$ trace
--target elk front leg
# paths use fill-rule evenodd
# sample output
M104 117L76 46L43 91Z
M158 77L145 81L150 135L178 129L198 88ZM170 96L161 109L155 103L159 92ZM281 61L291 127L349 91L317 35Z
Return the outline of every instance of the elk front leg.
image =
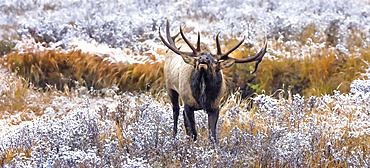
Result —
M197 135L195 124L194 114L194 110L187 105L185 105L184 108L184 121L187 135L194 138L193 139L195 142Z
M208 124L210 136L210 139L212 136L214 140L217 144L216 132L216 128L219 115L219 110L218 108L214 110L207 110L208 118Z
M179 95L176 91L172 90L168 93L170 93L170 96L173 107L173 121L174 125L173 130L173 136L175 137L177 133L178 118L179 114L179 108L180 110L178 99L179 101L178 97Z

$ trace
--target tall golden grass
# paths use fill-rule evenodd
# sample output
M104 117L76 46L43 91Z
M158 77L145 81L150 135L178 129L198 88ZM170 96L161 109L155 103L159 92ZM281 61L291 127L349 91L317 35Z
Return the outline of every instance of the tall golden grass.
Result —
M151 88L159 88L162 86L163 76L163 63L159 62L153 63L135 64L115 63L105 60L105 56L99 56L92 54L80 52L82 50L72 50L68 52L64 52L57 49L51 50L39 50L28 52L17 52L17 51L10 53L2 60L2 64L7 67L13 72L15 72L19 75L24 77L35 85L46 89L51 86L61 90L73 88L78 85L96 89L108 88L117 85L121 91L134 90L148 90Z

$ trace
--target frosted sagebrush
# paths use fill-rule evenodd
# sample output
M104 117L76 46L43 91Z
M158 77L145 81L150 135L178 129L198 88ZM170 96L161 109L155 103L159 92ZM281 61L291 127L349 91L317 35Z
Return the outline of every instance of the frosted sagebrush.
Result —
M114 98L112 102L101 104L95 108L95 98L91 98L78 108L59 118L53 117L51 113L43 113L44 117L33 121L24 122L1 132L0 145L0 158L10 157L11 152L16 153L2 166L7 167L73 166L82 165L90 167L112 166L125 167L137 166L142 167L165 167L171 165L205 167L203 166L223 167L232 165L246 167L258 165L270 166L307 167L315 165L321 166L335 162L341 162L349 166L362 167L369 167L369 161L368 146L362 146L369 134L369 118L366 109L370 109L368 98L361 95L344 94L337 92L333 95L326 95L306 98L296 95L289 99L278 99L265 95L259 95L254 98L254 107L248 110L241 106L235 105L224 114L220 116L219 128L223 128L223 133L217 146L210 142L207 137L200 136L197 141L189 143L189 137L185 135L184 125L180 121L178 135L174 138L171 133L172 125L172 114L171 107L143 94L125 94L121 97ZM195 111L196 117L202 119L196 123L197 129L205 133L207 129L206 114L202 111ZM102 101L107 101L113 98L98 98ZM123 113L125 117L118 117L119 113ZM231 121L226 125L226 120ZM182 121L182 115L178 118Z
M77 37L87 41L93 40L99 43L103 43L116 48L128 48L139 54L160 46L157 34L158 27L164 24L167 14L171 16L172 25L178 26L180 22L185 23L188 27L196 29L205 34L213 35L220 31L228 35L247 35L249 43L255 43L265 35L261 31L266 24L268 36L273 37L284 36L286 40L300 41L301 32L312 23L316 26L315 39L320 39L322 34L326 34L331 45L346 48L352 44L348 39L352 37L350 30L364 31L363 35L365 40L362 44L365 48L370 42L370 35L367 31L370 23L369 18L370 5L365 1L337 1L333 2L320 0L308 1L255 1L251 0L230 2L225 0L217 1L152 1L117 1L111 0L102 2L98 1L56 1L48 0L35 2L31 0L0 1L0 21L7 26L16 26L15 30L0 29L1 38L7 37L10 31L21 35L34 37L38 41L44 42L49 45L70 48L72 40Z

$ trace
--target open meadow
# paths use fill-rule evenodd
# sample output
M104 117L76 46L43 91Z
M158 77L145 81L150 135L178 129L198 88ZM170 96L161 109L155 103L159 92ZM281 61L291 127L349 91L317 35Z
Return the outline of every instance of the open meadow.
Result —
M308 1L290 0L219 0L215 1L179 0L108 0L104 1L72 0L12 0L0 2L0 167L370 167L370 2L366 0L338 1L312 0ZM253 75L254 63L234 65L224 71L231 94L222 101L217 127L218 145L210 140L206 112L195 111L196 126L198 133L198 141L193 141L186 135L182 113L179 118L178 134L173 138L173 121L171 104L164 85L164 56L169 50L158 37L158 29L165 30L166 17L170 22L172 34L178 33L180 25L185 25L185 31L191 42L195 44L197 31L201 33L201 40L216 53L215 35L219 32L221 45L225 51L232 48L245 36L246 40L231 56L237 58L252 56L261 49L267 36L267 52Z

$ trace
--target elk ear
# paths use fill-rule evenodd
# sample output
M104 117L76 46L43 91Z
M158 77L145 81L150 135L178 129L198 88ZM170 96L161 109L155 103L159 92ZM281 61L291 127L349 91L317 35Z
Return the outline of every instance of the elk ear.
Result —
M235 62L235 60L233 59L227 59L221 62L220 63L220 67L221 69L228 68L234 64Z
M195 62L195 58L184 54L179 55L183 58L184 62L193 66L195 66L196 60Z

